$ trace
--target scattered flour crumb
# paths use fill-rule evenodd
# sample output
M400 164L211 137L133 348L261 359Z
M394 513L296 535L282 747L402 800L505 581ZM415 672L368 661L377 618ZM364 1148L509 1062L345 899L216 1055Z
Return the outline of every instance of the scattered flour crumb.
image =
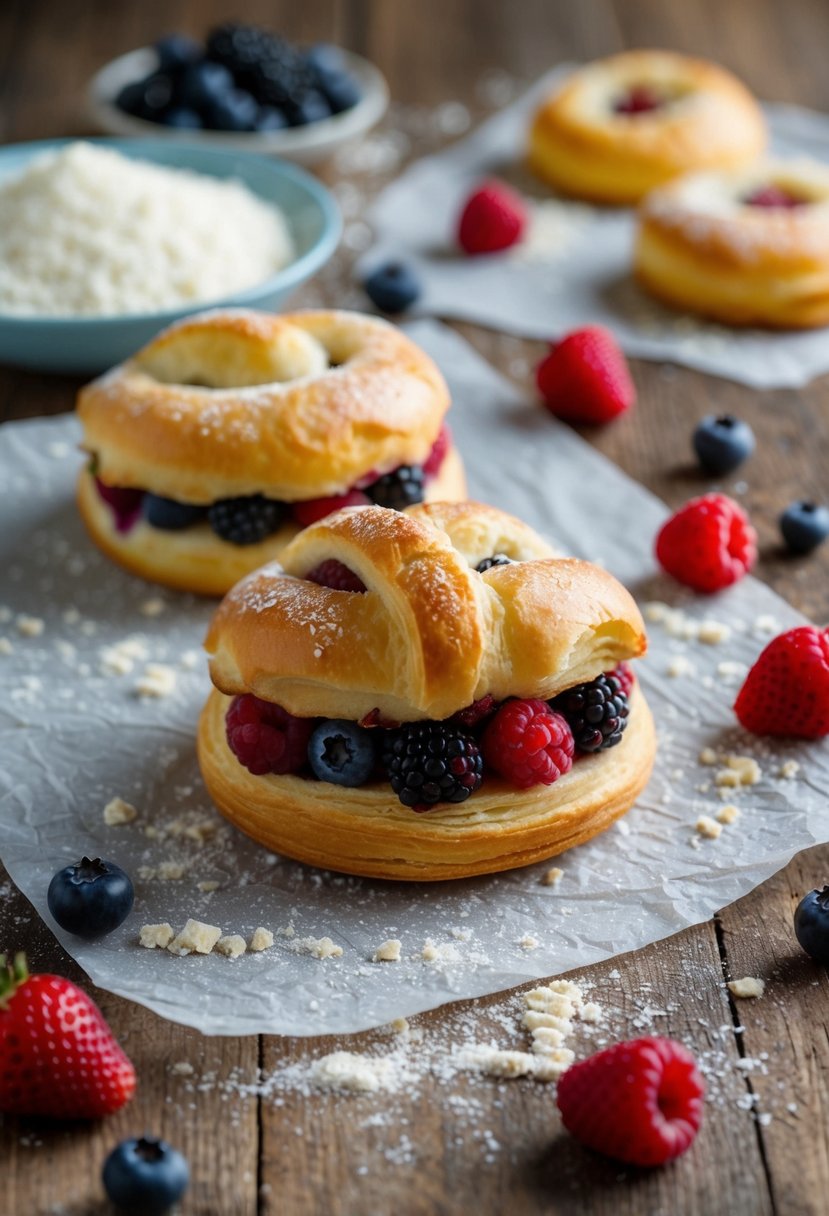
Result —
M132 671L136 660L140 660L146 657L147 652L146 643L140 635L135 635L126 638L117 643L103 648L99 656L99 666L104 674L119 675L126 675Z
M310 936L295 941L294 948L297 953L304 953L321 960L341 957L343 953L342 947L336 945L330 937L315 938Z
M410 1030L410 1024L406 1018L397 1018L389 1024L393 1033L403 1035L407 1035Z
M716 839L722 834L722 824L709 816L705 815L700 815L696 821L695 828L699 835L711 839Z
M774 634L778 632L780 627L778 621L771 615L768 614L758 615L754 622L754 628L755 632L763 634Z
M4 655L8 656L14 652L14 647L10 639L4 636L0 636L0 655Z
M194 1074L195 1070L192 1064L187 1061L182 1060L174 1063L170 1066L169 1071L172 1075L181 1076L190 1076Z
M157 876L161 879L167 881L173 881L180 880L184 876L186 868L182 863L170 861L164 861L160 863L157 872Z
M740 979L729 981L727 985L732 994L738 998L758 998L763 996L765 989L765 983L761 978L753 977L744 977Z
M176 674L173 668L159 663L151 663L146 665L143 675L136 681L135 690L138 696L144 698L162 698L168 696L174 691L176 684Z
M197 888L201 893L208 894L214 892L219 889L221 883L217 880L204 880L197 883Z
M714 766L720 761L717 752L712 748L706 747L703 748L698 757L699 763L705 766Z
M778 772L779 777L785 779L790 779L796 776L800 769L800 764L795 760L788 760L781 765Z
M180 956L184 956L194 952L205 955L210 954L222 934L221 928L209 925L190 918L176 937L166 946L169 951Z
M106 826L118 826L128 824L136 818L138 813L135 807L120 797L114 797L104 806L103 817Z
M540 944L538 939L534 936L530 934L526 934L518 943L522 950L529 951L536 949Z
M552 867L543 874L540 881L542 886L554 886L560 881L564 874L564 871L558 867Z
M666 670L666 674L672 678L677 678L694 675L695 670L693 663L686 657L681 655L677 655L672 658L668 664Z
M232 959L239 957L246 952L247 946L243 937L238 934L221 936L215 944L215 950L219 953Z
M598 1024L602 1018L602 1009L597 1003L592 1001L584 1004L580 1014L581 1021L590 1024Z
M740 816L740 810L733 804L725 804L718 812L716 816L718 823L725 825L730 825L736 822Z
M146 617L153 618L160 616L164 611L166 607L165 601L159 597L153 597L142 602L139 608L140 613Z
M709 619L705 619L699 626L697 637L700 642L710 645L718 645L728 640L731 634L731 628L726 624Z
M315 1061L311 1069L311 1081L320 1088L341 1089L353 1092L366 1093L392 1089L394 1085L394 1070L392 1060L382 1057L372 1057L345 1051L337 1051L329 1054Z
M166 923L159 924L147 924L141 927L139 934L139 942L141 946L150 949L157 948L166 949L175 935L170 924Z
M726 760L727 767L719 770L715 776L715 784L722 788L736 788L755 785L761 780L762 772L758 763L754 758L749 756L729 755Z
M252 952L260 952L268 949L272 947L274 943L274 936L271 931L263 927L259 926L255 930L251 937L249 947Z
M399 961L401 956L401 941L397 939L388 939L381 944L374 952L373 957L373 962L388 962Z
M24 614L19 614L16 619L16 626L19 633L24 636L31 637L36 637L40 636L44 633L45 624L42 619Z

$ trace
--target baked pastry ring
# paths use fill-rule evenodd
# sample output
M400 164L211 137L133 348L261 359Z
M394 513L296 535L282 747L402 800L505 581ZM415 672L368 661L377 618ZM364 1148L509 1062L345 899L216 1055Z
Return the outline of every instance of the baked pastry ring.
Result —
M108 555L134 573L177 588L215 595L226 592L241 576L276 557L302 526L296 515L314 501L348 495L369 503L373 483L401 468L423 471L425 498L465 498L464 468L443 423L449 404L448 388L433 361L397 328L379 319L341 311L308 311L278 316L246 310L222 310L199 314L171 326L129 360L80 390L77 408L83 431L83 446L94 458L94 472L83 470L78 483L78 506L93 539ZM199 508L241 499L284 503L282 516L266 536L253 543L233 543L219 535L199 516ZM105 487L154 496L191 508L197 521L179 530L150 524L139 509L125 522L100 493L96 480Z
M655 191L640 208L634 258L635 275L641 284L661 301L731 325L756 325L780 328L809 328L829 324L829 166L807 161L777 162L769 161L744 172L689 174Z
M764 152L767 140L766 125L757 101L734 75L714 64L668 51L642 50L625 52L589 64L573 73L536 111L529 134L529 165L536 175L560 192L600 203L623 205L636 204L647 192L680 173L705 168L731 168L749 164Z
M443 803L421 815L402 806L386 781L346 787L293 775L253 775L239 761L227 742L226 715L235 695L250 693L299 717L345 718L355 722L445 719L490 693L497 702L515 696L547 699L644 652L646 642L641 617L632 598L610 574L586 562L560 557L525 524L493 508L466 503L420 505L401 514L375 507L341 511L305 530L286 550L281 561L249 576L225 598L213 618L206 641L214 687L198 724L198 757L207 789L225 817L268 848L316 866L377 878L431 881L481 874L525 865L587 840L628 810L648 781L655 752L654 724L641 691L634 685L629 724L617 747L582 758L554 784L518 789L493 774L462 804ZM305 580L306 572L332 559L344 564L364 582L365 593L339 591ZM495 553L513 559L479 574L475 566Z

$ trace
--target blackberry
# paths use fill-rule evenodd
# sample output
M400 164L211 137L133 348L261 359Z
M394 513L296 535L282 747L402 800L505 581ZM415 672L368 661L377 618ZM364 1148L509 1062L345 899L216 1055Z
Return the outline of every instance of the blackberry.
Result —
M477 564L476 569L480 574L485 572L493 567L512 564L513 560L506 555L501 553L497 553L490 557L484 559Z
M424 477L422 467L404 465L380 478L366 488L364 492L375 504L401 511L412 505L422 502L424 497Z
M563 716L572 730L577 751L590 753L609 748L618 744L626 727L629 710L628 698L622 690L621 682L613 674L603 674L591 682L579 685L567 690L549 702L551 708Z
M482 785L483 761L478 744L469 734L444 722L425 721L410 724L387 732L383 742L382 761L393 789L403 805L418 811L428 810L440 803L461 803Z
M211 505L207 513L208 521L214 532L224 540L237 545L248 545L260 542L279 528L285 513L285 507L283 503L268 499L261 495L221 500Z

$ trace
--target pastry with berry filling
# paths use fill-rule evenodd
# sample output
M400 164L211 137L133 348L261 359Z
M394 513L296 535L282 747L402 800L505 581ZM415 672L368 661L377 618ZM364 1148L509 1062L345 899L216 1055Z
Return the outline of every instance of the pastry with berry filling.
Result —
M77 503L92 538L107 555L132 572L177 589L220 596L246 574L276 557L302 528L342 506L377 504L399 510L423 500L465 498L464 470L444 420L450 402L446 384L432 359L394 326L379 319L343 311L308 311L278 316L245 310L220 310L194 316L169 327L132 358L81 390L77 408L90 461L79 477Z
M647 290L665 303L735 326L756 325L784 329L812 328L829 324L829 167L811 160L761 162L748 170L689 174L651 193L640 209L634 259L636 277Z
M530 528L500 510L474 503L418 505L401 514L375 506L342 510L303 531L276 562L243 580L220 604L206 638L213 687L197 731L199 761L208 790L224 816L267 848L319 867L385 879L432 881L505 870L546 858L594 836L630 808L648 780L656 747L651 713L626 661L645 652L643 621L630 595L609 573L589 563L559 556Z
M595 202L618 205L635 204L655 187L684 172L699 169L729 169L750 164L763 153L767 140L766 125L758 103L740 81L718 65L671 52L639 49L593 62L573 73L536 111L529 136L529 163L536 175L560 192Z

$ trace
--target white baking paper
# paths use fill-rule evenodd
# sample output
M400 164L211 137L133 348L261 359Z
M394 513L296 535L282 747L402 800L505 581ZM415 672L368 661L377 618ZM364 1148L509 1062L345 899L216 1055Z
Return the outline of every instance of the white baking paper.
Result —
M599 323L611 328L628 354L657 361L672 361L760 388L798 386L829 370L829 337L826 330L787 334L755 330L733 330L661 307L633 282L630 272L634 228L633 213L625 208L601 208L555 198L523 165L529 119L541 98L571 68L558 67L520 98L448 149L415 162L379 195L368 214L377 242L358 264L358 278L389 258L405 257L416 266L424 293L412 311L424 315L459 318L525 337L552 339L577 326ZM496 176L513 184L529 201L534 218L528 243L500 255L465 257L454 244L457 219L467 194L486 176ZM829 162L829 116L793 106L767 105L774 151L784 156L808 156Z
M0 429L1 565L0 672L0 853L13 878L47 921L46 890L53 871L85 853L112 858L136 880L136 907L123 927L100 943L86 944L56 929L59 940L98 984L209 1034L280 1033L295 1035L357 1031L439 1005L592 963L676 932L750 890L804 847L828 838L829 750L825 744L760 745L737 729L730 708L742 664L750 663L773 631L802 619L764 585L749 578L723 596L699 602L656 580L650 545L665 508L576 435L523 397L450 330L423 321L410 328L447 374L454 398L452 421L475 495L517 513L575 554L603 561L641 597L683 599L689 614L731 624L732 638L722 645L685 644L653 624L650 656L638 666L659 727L660 747L654 780L638 807L604 836L556 860L564 875L555 887L540 884L547 864L486 878L435 885L399 885L333 875L271 856L218 819L203 790L194 756L194 729L209 682L198 650L211 605L153 587L118 571L89 544L72 504L78 429L71 417L9 424ZM177 930L191 916L247 937L259 924L278 933L272 950L232 961L219 955L178 957L136 944L140 925L167 921ZM693 827L700 813L715 815L723 802L713 784L715 769L698 763L705 746L760 758L761 782L734 795L743 815L716 840L700 839ZM172 693L155 699L137 696L136 686L150 663L166 664L176 675ZM296 952L298 940L325 935L342 947L343 957L321 960ZM116 795L135 805L139 817L126 826L105 827L102 807ZM372 963L374 949L391 937L402 941L401 962ZM157 871L166 863L184 866L182 878L141 877L141 866ZM678 654L695 672L673 679L665 671ZM800 761L800 772L785 780L778 771L787 758ZM436 961L419 957L428 938L439 948ZM220 831L204 844L195 839L204 824ZM214 893L200 892L198 883L219 882Z

